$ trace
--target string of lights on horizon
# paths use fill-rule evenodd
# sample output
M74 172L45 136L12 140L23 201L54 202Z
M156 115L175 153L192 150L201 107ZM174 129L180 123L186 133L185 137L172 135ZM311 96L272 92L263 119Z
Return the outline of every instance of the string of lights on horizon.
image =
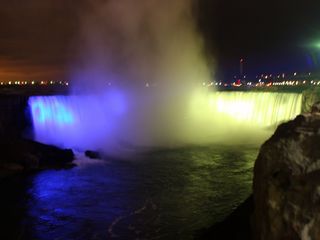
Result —
M231 83L224 81L215 81L203 82L202 85L206 87L241 87L245 86L250 87L260 87L283 86L320 86L320 77L310 72L308 73L299 74L296 72L289 74L284 73L280 74L265 74L257 75L255 80L249 80L245 74L241 79L234 75L234 79ZM0 81L0 87L11 86L17 86L21 87L28 86L68 86L71 84L67 81L38 81L32 80L34 81ZM146 88L157 86L148 82L145 85ZM107 82L107 85L111 86L111 82Z
M50 85L54 85L69 86L69 82L67 81L1 81L0 84L0 86L21 86L34 85L38 86L39 85L43 86Z

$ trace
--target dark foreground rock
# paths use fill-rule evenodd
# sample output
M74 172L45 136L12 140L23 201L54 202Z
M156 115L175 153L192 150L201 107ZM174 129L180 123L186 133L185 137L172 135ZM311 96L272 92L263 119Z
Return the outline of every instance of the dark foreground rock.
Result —
M226 219L210 228L197 233L196 239L244 239L267 240L283 239L286 240L320 240L320 121L320 102L318 102L309 108L310 113L299 116L295 119L279 126L273 136L262 146L254 168L253 196L241 205Z
M28 198L27 190L28 182L32 180L31 176L37 170L51 168L58 169L71 167L74 156L72 150L65 150L52 146L39 143L30 140L16 139L5 142L1 141L0 146L0 191L1 195L0 202L0 223L1 227L0 232L0 239L34 239L32 238L27 238L29 229L27 224L22 221L26 213Z
M89 150L85 151L85 156L86 156L92 159L100 159L102 158L101 153L97 151L92 151Z
M6 142L0 142L0 189L1 194L0 203L0 223L1 227L0 232L0 239L34 239L32 238L27 238L29 229L28 224L23 222L23 218L26 213L28 198L27 190L28 182L32 180L31 176L36 171L43 169L52 168L56 169L72 167L73 166L72 162L74 158L73 150L65 150L52 146L39 143L30 140L18 139L17 139Z
M0 231L0 239L7 240L12 240L27 239L23 236L25 236L28 230L25 226L23 219L26 213L28 199L28 195L26 194L28 182L27 172L22 172L18 174L13 174L13 173L5 178L0 178L0 189L1 193L0 204L0 222L1 226Z
M320 100L320 88L318 87L314 87L316 88L312 88L305 90L302 94L302 113L308 113L312 111L312 108L316 105L313 103L319 102Z
M275 133L261 148L260 153L254 167L254 182L253 186L255 211L254 214L254 236L256 240L287 239L293 240L298 239L313 240L320 239L320 129L320 114L313 108L313 113L299 116L294 120L279 126Z
M253 196L251 196L243 203L231 214L223 221L218 223L207 229L202 230L197 233L195 238L199 240L205 240L209 239L220 240L230 239L235 240L248 240L252 239L251 219L253 212Z
M34 169L55 168L64 168L72 166L72 162L74 159L74 155L72 150L66 149L60 149L56 147L43 144L29 140L22 139L18 139L18 140L6 142L0 142L0 153L1 157L0 164L0 176L4 176L9 175L16 172Z

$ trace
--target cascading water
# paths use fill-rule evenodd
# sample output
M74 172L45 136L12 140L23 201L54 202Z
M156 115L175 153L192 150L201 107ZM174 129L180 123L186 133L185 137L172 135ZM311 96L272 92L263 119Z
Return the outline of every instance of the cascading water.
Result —
M221 120L221 124L225 123L229 120L235 123L245 124L250 124L250 126L262 128L277 125L282 122L291 119L296 116L301 112L302 95L293 93L283 93L261 92L216 92L207 96L202 96L196 97L192 103L195 113L199 118L203 118L203 116L211 115L213 123L214 122Z
M114 131L117 131L117 127L121 127L117 123L120 117L126 110L125 101L122 95L116 91L111 91L106 94L98 96L42 96L30 97L29 102L29 108L31 112L33 122L34 138L39 141L44 143L58 145L58 146L84 149L87 148L95 148L101 140L104 144L109 145L110 136L115 136Z
M133 106L134 99L127 98L118 91L111 91L99 97L81 96L64 96L30 97L29 104L32 114L35 138L39 141L66 147L78 148L83 150L90 148L110 149L125 143L129 143L137 146L149 144L151 146L159 145L156 134L153 130L160 127L158 123L154 123L147 116L155 113L150 110L138 110L142 107L146 109L146 105L141 104L142 100ZM282 122L293 118L301 112L302 95L290 93L246 92L213 92L205 94L196 94L181 107L186 109L180 111L181 116L176 119L177 124L172 124L171 131L161 132L161 138L167 142L174 139L176 144L187 143L200 144L204 143L225 141L225 136L234 135L248 136L249 128L253 132L251 137L254 139L258 131L275 126ZM138 111L144 111L144 119L134 119ZM171 116L164 114L158 117L164 121ZM144 142L139 135L150 136ZM133 133L132 129L137 130Z

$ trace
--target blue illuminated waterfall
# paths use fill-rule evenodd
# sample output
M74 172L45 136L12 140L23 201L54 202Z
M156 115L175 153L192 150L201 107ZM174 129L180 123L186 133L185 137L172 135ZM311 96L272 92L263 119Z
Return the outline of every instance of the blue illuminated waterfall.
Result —
M107 94L98 96L42 96L30 97L29 102L29 107L32 117L34 134L35 140L48 144L52 144L64 147L81 148L95 148L100 141L106 142L110 140L109 136L114 136L120 126L118 121L125 112L126 108L124 97L118 91L112 91Z
M238 92L218 92L203 94L195 94L179 109L172 103L171 109L170 114L154 114L162 111L158 105L153 106L150 100L134 103L136 99L130 98L120 91L110 91L106 94L98 96L44 96L30 97L29 104L32 116L35 139L41 142L66 147L78 148L83 150L91 148L103 148L103 146L116 147L118 143L145 144L157 145L156 139L160 139L156 134L161 134L162 140L167 143L176 141L192 143L198 143L208 135L206 142L213 140L217 141L225 135L245 134L245 128L251 128L255 131L277 125L282 122L293 118L299 114L301 110L302 95L289 93Z

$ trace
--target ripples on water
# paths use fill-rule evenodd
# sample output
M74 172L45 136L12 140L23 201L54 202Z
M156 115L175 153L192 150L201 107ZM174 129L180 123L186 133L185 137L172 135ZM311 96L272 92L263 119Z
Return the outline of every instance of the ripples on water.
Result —
M90 160L78 155L77 167L67 170L47 170L34 175L28 191L29 197L26 221L32 239L51 240L58 240L77 239L81 240L98 239L191 239L195 231L209 226L225 217L244 200L251 194L252 170L253 164L258 152L258 147L246 146L231 147L221 146L212 146L208 147L195 147L167 150L155 150L138 156L130 160Z

